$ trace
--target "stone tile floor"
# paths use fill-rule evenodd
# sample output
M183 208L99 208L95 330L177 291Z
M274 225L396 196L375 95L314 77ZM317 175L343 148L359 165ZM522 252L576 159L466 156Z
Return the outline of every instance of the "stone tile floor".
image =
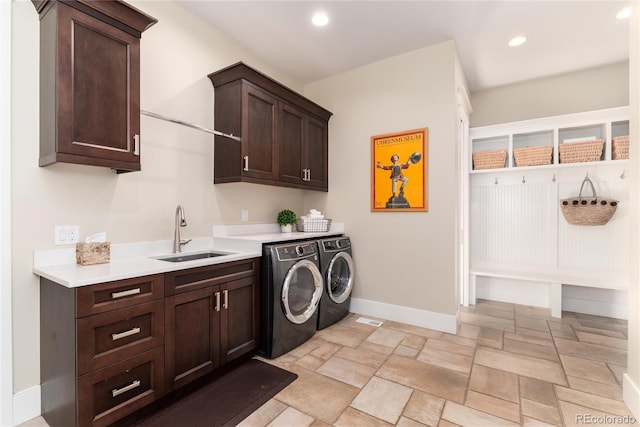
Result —
M455 335L389 321L378 327L356 322L360 315L353 314L329 328L318 332L313 338L287 354L268 362L297 373L299 378L242 422L241 427L366 426L425 426L440 427L463 426L545 426L628 425L635 422L622 399L622 376L626 369L627 353L627 321L566 312L561 319L550 317L549 310L492 301L478 301L477 305L462 309L460 331ZM39 416L20 427L40 427L48 425Z
M320 331L310 340L289 353L269 362L299 374L299 378L241 423L241 427L284 426L435 426L573 426L590 424L625 425L635 421L622 400L622 378L627 362L627 321L565 312L562 319L551 318L549 310L492 301L479 301L475 307L463 308L461 330L455 335L388 321L377 327L355 322L361 316L353 314L330 328Z

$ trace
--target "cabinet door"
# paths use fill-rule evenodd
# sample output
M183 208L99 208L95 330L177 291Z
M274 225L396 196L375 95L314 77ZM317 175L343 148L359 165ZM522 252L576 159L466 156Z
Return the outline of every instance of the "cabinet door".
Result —
M139 39L64 4L59 4L57 43L57 124L57 139L56 144L57 160L99 165L134 170L140 170L139 157L133 135L139 135ZM82 161L73 156L83 156ZM136 164L126 166L123 162Z
M258 280L257 276L230 282L222 285L220 290L222 294L221 329L221 353L222 363L230 361L255 349L258 344L259 329L258 292Z
M170 296L165 299L165 354L167 390L172 390L182 386L212 371L219 366L220 340L219 332L220 328L220 314L216 309L219 305L219 288L215 286Z
M265 180L276 180L277 172L276 141L277 125L276 121L278 105L277 99L246 81L243 85L242 119L242 176Z
M298 184L304 184L305 173L303 170L303 147L305 136L306 116L304 112L286 103L281 103L280 116L280 146L279 150L280 156L280 181Z
M308 186L328 191L328 123L315 118L309 115L306 122L305 141L303 147L304 169L308 169L306 182Z

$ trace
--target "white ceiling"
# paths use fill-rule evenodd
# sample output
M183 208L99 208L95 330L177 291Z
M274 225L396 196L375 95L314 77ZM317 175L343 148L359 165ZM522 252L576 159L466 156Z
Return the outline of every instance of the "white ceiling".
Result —
M629 20L618 20L614 15L631 2L614 0L594 1L486 1L346 1L342 0L322 1L233 1L175 0L181 5L231 37L263 60L280 69L302 84L314 81L379 60L449 40L455 40L470 90L474 91L628 60ZM314 27L310 21L312 14L320 9L330 16L330 23L323 28ZM508 48L507 41L517 35L527 36L527 43L517 48Z

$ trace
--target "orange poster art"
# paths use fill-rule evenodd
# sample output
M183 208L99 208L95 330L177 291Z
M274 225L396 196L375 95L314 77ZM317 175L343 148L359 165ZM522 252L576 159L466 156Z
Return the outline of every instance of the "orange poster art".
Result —
M381 135L371 137L372 151L372 201L371 210L377 212L428 211L427 188L427 169L428 127L401 132Z

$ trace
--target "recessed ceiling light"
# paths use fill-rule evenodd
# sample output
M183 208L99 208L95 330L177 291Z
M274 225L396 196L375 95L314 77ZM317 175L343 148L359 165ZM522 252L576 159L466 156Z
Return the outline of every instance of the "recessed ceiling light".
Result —
M526 42L526 37L522 36L518 36L513 38L508 42L508 44L510 47L515 47L521 45Z
M312 23L317 26L326 26L329 21L329 19L325 12L318 12L313 15L312 19Z
M630 17L631 9L630 7L626 7L617 13L616 18L619 19L626 19Z

